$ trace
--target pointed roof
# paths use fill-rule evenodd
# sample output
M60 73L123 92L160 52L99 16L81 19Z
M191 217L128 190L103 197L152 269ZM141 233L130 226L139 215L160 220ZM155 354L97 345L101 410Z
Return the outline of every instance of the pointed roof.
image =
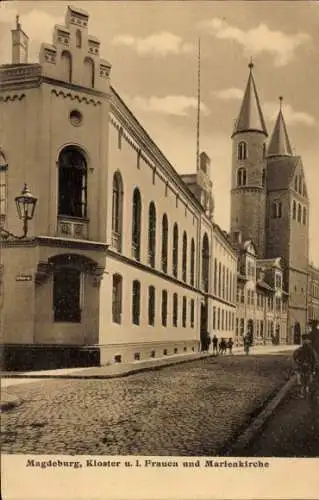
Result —
M279 97L280 103L280 108L274 128L272 134L268 148L267 157L279 156L293 156L293 154L290 142L288 135L286 126L282 111L282 105L283 97L281 96Z
M251 61L249 65L250 72L242 103L238 117L236 121L232 137L239 132L254 131L258 131L263 133L268 136L264 118L262 112L253 74L253 69L254 65Z

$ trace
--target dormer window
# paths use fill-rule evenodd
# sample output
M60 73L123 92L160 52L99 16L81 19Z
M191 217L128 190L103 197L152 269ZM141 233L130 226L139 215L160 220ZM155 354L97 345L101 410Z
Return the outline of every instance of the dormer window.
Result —
M237 155L238 160L245 160L247 157L247 144L243 141L242 141L238 144Z

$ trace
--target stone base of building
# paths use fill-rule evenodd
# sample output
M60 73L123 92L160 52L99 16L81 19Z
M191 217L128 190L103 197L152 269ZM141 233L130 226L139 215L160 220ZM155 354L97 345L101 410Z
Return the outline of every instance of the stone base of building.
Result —
M84 367L93 366L99 366L100 360L100 355L99 348L95 346L91 347L76 346L72 345L30 344L5 344L0 347L0 365L1 371L29 371L46 370L64 368Z
M199 341L190 341L164 342L151 342L131 344L102 345L88 346L43 344L5 344L0 346L0 370L7 372L14 371L16 372L50 370L66 368L73 368L107 366L115 364L128 364L137 361L150 361L159 358L171 357L175 355L188 354L199 352Z

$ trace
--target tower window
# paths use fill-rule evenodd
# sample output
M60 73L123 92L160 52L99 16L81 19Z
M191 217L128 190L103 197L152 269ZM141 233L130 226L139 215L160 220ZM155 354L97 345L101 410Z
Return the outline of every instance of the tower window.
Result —
M237 152L237 156L238 160L245 160L247 157L247 144L243 141L238 144Z
M279 201L274 201L272 204L272 218L281 218L282 216L282 203Z
M209 243L207 234L205 233L204 238L203 236L202 251L202 286L205 292L208 292L209 286Z
M300 204L298 204L298 222L302 222L301 221L302 216L301 218L302 210L302 209Z
M296 176L294 180L294 187L296 192L298 192L298 176Z
M294 220L296 220L296 202L297 201L293 200L293 211L292 215Z
M237 172L237 185L238 187L245 186L246 184L247 178L246 169L242 168L239 168Z
M262 149L263 155L263 159L265 159L266 155L266 143L263 143Z
M307 215L307 211L305 207L303 209L303 224L306 225Z
M266 182L266 171L264 168L262 171L262 187L264 187Z

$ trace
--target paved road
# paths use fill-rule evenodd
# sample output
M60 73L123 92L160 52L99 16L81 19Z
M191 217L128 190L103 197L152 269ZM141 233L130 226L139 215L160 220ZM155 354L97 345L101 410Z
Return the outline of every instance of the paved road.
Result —
M266 356L228 356L221 358L210 358L168 367L158 371L149 371L117 379L97 380L92 379L78 380L50 379L9 387L8 391L22 400L21 405L3 414L1 419L2 431L2 453L12 453L118 455L154 455L185 456L216 455L226 443L243 427L249 422L251 413L261 407L274 390L285 383L291 364L291 354Z
M260 435L248 449L242 451L239 455L246 456L300 457L319 457L319 420L318 407L312 411L309 402L300 398L294 389L277 409L273 416L268 422Z

